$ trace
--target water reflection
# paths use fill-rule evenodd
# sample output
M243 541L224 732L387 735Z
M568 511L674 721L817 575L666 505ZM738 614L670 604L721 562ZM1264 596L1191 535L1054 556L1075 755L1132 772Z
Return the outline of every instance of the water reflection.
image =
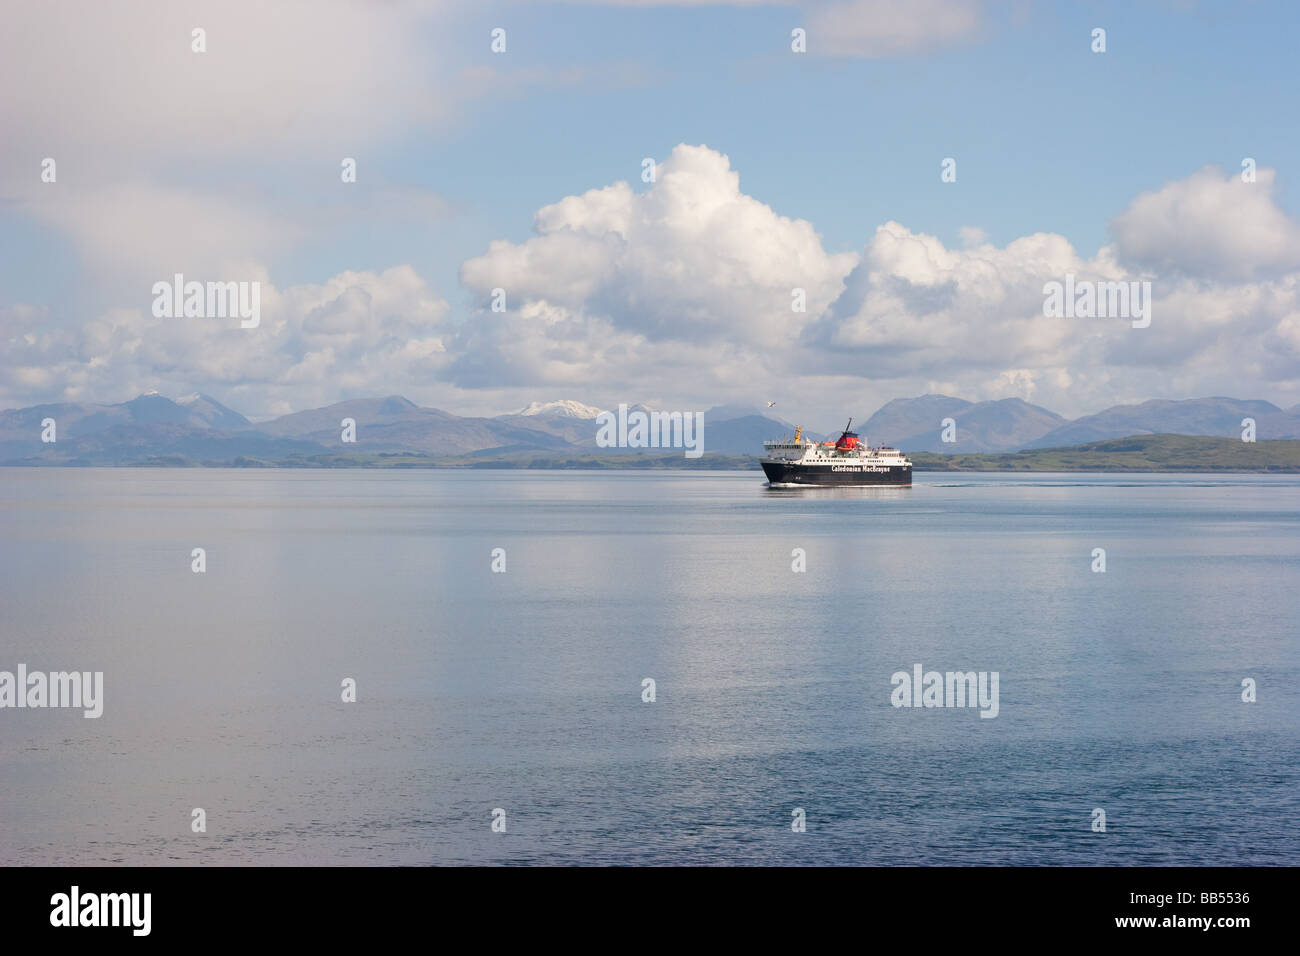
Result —
M781 498L846 499L864 498L872 500L901 500L911 492L911 485L832 486L825 485L817 486L773 485L765 482L762 487L765 497Z

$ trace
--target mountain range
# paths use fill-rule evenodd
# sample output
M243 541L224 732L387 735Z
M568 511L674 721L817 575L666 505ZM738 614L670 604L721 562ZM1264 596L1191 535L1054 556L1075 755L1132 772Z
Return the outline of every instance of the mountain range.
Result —
M1255 420L1257 440L1300 439L1300 405L1285 410L1266 401L1213 397L1178 401L1154 400L1138 404L1120 405L1070 421L1051 411L1016 398L974 403L943 395L928 395L917 398L890 401L857 429L874 444L878 439L907 451L951 454L1009 452L1030 449L1055 448L1140 435L1165 434L1240 438L1246 417ZM944 419L952 419L952 442L944 442Z
M575 401L536 402L510 413L491 417L472 417L420 406L400 396L349 400L256 423L209 396L196 394L174 400L152 392L118 404L52 403L0 412L0 464L120 465L125 464L259 464L292 461L345 464L348 456L476 459L641 454L649 450L601 448L596 445L598 408ZM888 402L854 430L873 444L887 443L908 452L950 454L993 453L1059 447L1140 435L1173 434L1240 438L1243 418L1255 419L1258 440L1300 439L1300 405L1286 410L1264 401L1219 397L1122 405L1073 420L1016 398L974 403L950 396L928 395ZM704 456L758 456L764 440L791 434L796 426L758 408L726 404L705 411ZM341 441L343 419L355 421L355 444ZM43 421L55 420L55 442L42 442ZM943 441L946 419L951 421L950 442ZM808 438L823 437L805 429Z

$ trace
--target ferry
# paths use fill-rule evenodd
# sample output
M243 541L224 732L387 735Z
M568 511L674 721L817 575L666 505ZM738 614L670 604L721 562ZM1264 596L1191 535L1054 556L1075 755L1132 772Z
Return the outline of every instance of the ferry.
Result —
M759 460L771 487L809 486L872 485L910 486L912 482L912 463L899 450L885 446L872 448L851 430L851 418L840 436L835 442L813 442L802 438L802 426L798 427L792 440L764 441L765 455Z

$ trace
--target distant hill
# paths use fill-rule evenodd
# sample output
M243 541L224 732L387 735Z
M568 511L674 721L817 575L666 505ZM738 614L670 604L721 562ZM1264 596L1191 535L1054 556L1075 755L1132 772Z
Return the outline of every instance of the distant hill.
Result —
M190 424L195 424L195 419L217 430L236 431L252 428L252 424L241 414L223 405L209 396L197 393L176 400L176 404L185 408L191 414Z
M1064 424L1029 442L1026 447L1037 448L1071 445L1142 434L1172 434L1214 436L1240 438L1243 418L1255 418L1258 440L1300 439L1300 407L1285 411L1268 402L1212 397L1179 401L1153 400L1139 404L1114 406L1096 414L1082 417Z
M543 411L538 413L526 414L522 413L497 416L491 420L506 428L521 429L540 432L558 439L563 443L576 444L589 444L594 446L597 427L594 420L595 416L587 418L551 411Z
M1066 419L1056 413L1016 398L974 403L944 395L926 395L918 398L893 400L854 430L874 444L885 443L908 452L923 451L950 453L1003 451L1019 448L1064 424ZM944 418L954 419L956 441L948 444L942 441Z
M533 423L532 417L514 416L504 419L462 417L437 409L421 407L401 396L350 400L317 409L290 414L258 425L258 430L270 435L310 440L338 452L361 453L413 451L433 454L456 455L492 449L503 450L521 448L560 448L568 444L564 439L541 429L515 424L520 420ZM345 445L341 440L341 422L347 417L356 423L356 441Z
M524 408L507 414L511 416L531 417L535 416L556 417L587 420L596 418L602 409L571 400L558 400L549 402L540 402L534 401Z
M0 464L38 464L94 466L166 464L171 465L228 465L240 458L280 460L326 453L328 449L314 442L275 438L256 432L227 433L166 423L137 425L118 425L81 436L60 439L51 445L29 442L23 448L14 443L0 442Z
M707 411L704 416L704 447L707 453L727 455L756 456L761 454L764 440L774 440L794 433L796 427L755 414L751 414L715 422ZM806 433L809 438L813 437L810 433Z
M1255 472L1300 473L1300 440L1286 440L1244 442L1239 439L1176 435L1142 435L1089 443L1072 447L1028 450L1012 453L950 456L921 453L912 456L915 471L1160 472Z
M745 414L735 418L719 419L712 410L704 412L704 436L703 445L705 455L725 455L756 456L762 453L763 441L794 434L795 426L756 414ZM523 418L519 416L508 416L496 420L511 423L523 422L562 438L585 454L604 455L633 455L658 453L657 449L621 448L600 448L596 443L598 427L595 422L556 417L545 419ZM806 430L804 436L815 440L817 436Z
M253 427L245 417L206 396L196 394L175 402L156 393L147 393L126 402L114 404L82 403L54 403L0 411L0 441L29 439L39 435L41 421L46 418L55 418L58 438L87 435L117 426L167 424L196 428L215 428L232 431Z
M974 404L968 401L948 396L929 394L914 398L892 400L883 406L864 422L858 422L857 433L868 439L872 445L885 444L895 447L904 448L903 442L934 432L936 439L941 429L941 421L947 417L955 417Z
M470 456L477 460L524 455L593 455L626 456L662 453L655 449L603 449L596 446L597 427L594 418L581 417L594 407L570 401L532 404L522 412L489 418L466 417L418 405L399 395L349 400L286 415L255 424L210 397L197 394L175 401L153 393L114 405L60 403L0 412L0 464L116 465L137 463L198 464L248 460L240 463L301 461L323 466L373 458L413 456L425 461ZM794 426L755 414L721 420L705 413L704 456L758 455L764 440L791 433ZM55 418L58 441L49 445L40 441L42 419ZM356 422L355 442L342 442L342 422L347 418ZM650 411L638 403L629 410Z
M422 407L399 395L349 400L255 424L209 396L195 394L175 401L151 392L118 404L54 403L0 412L0 464L101 465L146 464L190 465L397 466L472 465L476 467L664 467L680 450L598 448L596 419L579 417L594 407L571 401L532 403L520 413L489 418L460 416L440 409ZM919 468L1027 470L1092 468L1224 469L1245 470L1286 465L1260 456L1282 454L1289 440L1300 440L1300 406L1284 410L1267 402L1214 398L1120 406L1070 422L1047 410L1016 399L973 403L949 396L929 395L890 402L854 430L874 444L889 443L911 455ZM796 427L752 407L723 405L705 411L704 455L688 467L755 467L765 440L791 435ZM1257 443L1241 443L1240 421L1248 416L1257 420ZM942 419L956 420L957 443L940 441ZM57 442L40 442L43 419L57 422ZM356 443L341 442L342 420L356 421ZM1178 438L1217 439L1221 445L1189 445ZM1132 444L1148 435L1161 441L1140 447ZM823 438L805 429L809 439Z
M183 435L192 454L204 454L203 442L218 438L231 438L253 427L244 416L204 395L193 395L177 403L156 393L148 393L126 402L114 404L57 403L0 411L0 463L18 463L33 459L54 464L114 464L167 453ZM54 419L56 442L48 445L40 440L43 419ZM294 446L276 446L275 454L289 454ZM268 453L265 440L257 447ZM220 446L224 449L233 447L228 440ZM225 458L225 450L215 456Z
M919 398L891 400L857 429L874 443L882 441L908 452L951 454L986 453L1069 446L1145 434L1174 434L1241 438L1242 419L1255 418L1257 440L1300 439L1300 406L1285 411L1266 401L1213 397L1178 401L1154 400L1138 404L1120 405L1070 421L1049 410L1017 399L973 403L943 395L926 395ZM956 426L956 443L941 442L942 419L952 417Z

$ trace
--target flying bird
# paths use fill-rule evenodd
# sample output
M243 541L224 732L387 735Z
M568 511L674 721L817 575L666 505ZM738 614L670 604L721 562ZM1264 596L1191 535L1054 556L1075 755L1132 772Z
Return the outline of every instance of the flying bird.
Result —
M774 401L770 401L766 403L768 408L774 407L776 403Z

